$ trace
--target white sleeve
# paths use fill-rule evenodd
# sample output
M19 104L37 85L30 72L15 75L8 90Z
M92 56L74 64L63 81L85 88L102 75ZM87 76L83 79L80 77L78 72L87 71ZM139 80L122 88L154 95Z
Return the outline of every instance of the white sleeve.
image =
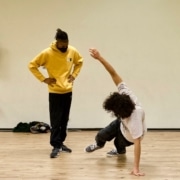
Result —
M126 82L121 82L121 83L117 85L118 91L120 94L125 94L129 95L131 99L135 104L136 105L141 106L141 104L139 103L137 98L133 93L127 86L125 83Z
M143 109L140 108L136 109L135 109L130 118L133 119L129 121L129 125L128 123L130 133L133 139L138 139L136 138L142 137L145 131L144 121L145 115Z

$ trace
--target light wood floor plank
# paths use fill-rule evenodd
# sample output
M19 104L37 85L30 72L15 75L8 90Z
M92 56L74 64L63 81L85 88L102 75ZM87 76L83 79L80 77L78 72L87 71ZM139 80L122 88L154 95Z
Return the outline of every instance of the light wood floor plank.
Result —
M0 140L1 144L0 151L0 180L106 180L104 179L113 180L118 180L122 179L131 180L137 179L150 180L180 180L180 132L154 131L149 131L145 137L142 144L141 167L142 171L146 173L146 176L142 177L136 177L129 174L132 168L133 158L133 146L128 147L126 155L123 155L117 158L113 157L112 158L106 157L106 152L113 148L113 142L108 142L104 148L92 153L85 153L84 148L88 145L94 142L94 138L97 131L78 131L76 132L70 131L67 136L66 145L72 148L73 152L71 154L61 153L59 157L51 160L49 157L51 150L49 143L49 134L14 133L12 132L0 132Z

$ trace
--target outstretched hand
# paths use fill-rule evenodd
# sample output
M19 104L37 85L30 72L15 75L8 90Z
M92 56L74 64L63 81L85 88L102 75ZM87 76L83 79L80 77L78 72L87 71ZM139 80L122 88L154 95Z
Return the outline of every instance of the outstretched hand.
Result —
M100 54L98 50L94 48L90 48L89 50L90 54L93 58L98 59L100 58Z

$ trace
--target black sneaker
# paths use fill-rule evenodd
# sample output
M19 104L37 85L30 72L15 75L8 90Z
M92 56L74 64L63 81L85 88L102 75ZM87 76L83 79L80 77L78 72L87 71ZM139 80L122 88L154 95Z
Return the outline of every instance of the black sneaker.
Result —
M58 148L54 148L51 153L50 156L50 158L55 158L59 155L60 149Z
M61 147L60 151L70 153L72 152L72 150L63 144Z
M88 146L85 148L86 153L87 152L92 152L99 149L104 148L102 147L101 147L96 144L92 144Z

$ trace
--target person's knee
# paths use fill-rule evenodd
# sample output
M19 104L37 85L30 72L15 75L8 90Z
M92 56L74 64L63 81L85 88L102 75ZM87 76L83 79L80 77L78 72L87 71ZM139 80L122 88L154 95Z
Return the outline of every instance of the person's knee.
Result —
M96 136L95 138L96 142L101 142L105 144L107 140L108 141L111 141L114 137L115 136L107 133L105 133L99 132Z
M101 133L99 132L98 132L95 138L96 141L104 141L104 139Z

